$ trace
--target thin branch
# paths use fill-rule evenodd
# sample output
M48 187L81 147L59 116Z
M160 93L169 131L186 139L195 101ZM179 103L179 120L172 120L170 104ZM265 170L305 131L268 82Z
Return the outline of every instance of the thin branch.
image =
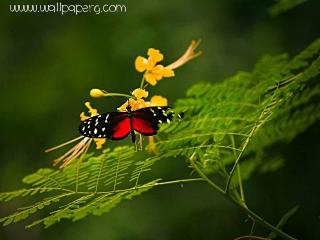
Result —
M234 150L239 151L241 151L241 149L234 148L230 146L216 145L218 144L214 145L210 144L205 145L201 145L201 144L197 146L185 147L177 148L173 149L169 149L166 151L175 151L191 149L196 149L207 148L211 147L210 148L214 147L218 148ZM159 140L158 144L160 142Z
M248 236L242 236L235 239L233 240L238 240L247 239L252 240L250 239L263 240L270 240L272 239L261 237L250 235L246 235Z
M237 166L245 150L250 142L251 139L255 133L258 128L262 126L267 119L269 117L267 117L261 121L262 117L263 117L267 114L267 110L269 111L276 106L277 102L274 102L274 94L271 99L270 100L270 104L266 104L266 105L260 114L257 121L251 130L248 136L243 144L239 154L229 174L229 177L228 177L225 189L225 193L229 191L231 181ZM276 92L273 93L275 94Z
M218 135L231 135L247 137L250 135L246 134L233 132L221 132L215 131L217 132L208 132L200 134L193 134L179 138L173 138L166 140L159 141L160 143L169 142L179 141L189 139L193 139L197 137L207 136ZM233 148L235 149L239 151L241 150L239 149ZM184 134L186 134L185 132Z
M246 204L244 192L243 187L241 174L240 165L238 162L237 167L237 171L239 186L240 192L240 196L243 203ZM235 146L235 140L233 135L231 135L231 142L233 147L235 148L236 144ZM234 156L236 156L236 152L234 150L233 152Z
M223 196L230 200L233 203L241 209L249 216L254 219L257 223L259 223L267 229L278 234L278 235L287 240L297 240L279 229L268 222L248 208L248 207L241 202L240 202L235 199L225 191L224 191L206 176L196 164L195 165L194 158L195 154L194 154L190 157L190 161L192 165L199 175L213 188L219 193Z
M253 235L255 226L255 220L251 218L252 222L252 225L250 231L250 235Z
M194 152L190 158L189 157L190 162L193 167L204 180L216 190L220 193L222 194L226 194L225 193L222 188L221 188L208 178L198 167L194 161L194 158L196 153Z
M181 179L169 181L152 183L153 184L147 185L149 184L145 184L141 186L135 186L130 188L113 190L109 191L101 191L97 192L85 191L81 191L75 192L73 193L82 194L108 194L121 192L125 192L134 191L138 189L161 186L168 185L184 183L190 182L205 181L203 178L189 178L187 179Z

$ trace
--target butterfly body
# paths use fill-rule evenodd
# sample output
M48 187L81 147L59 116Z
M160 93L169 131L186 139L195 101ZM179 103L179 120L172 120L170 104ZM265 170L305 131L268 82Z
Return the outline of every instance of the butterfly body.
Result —
M114 140L122 139L126 137L131 133L132 142L135 142L135 131L143 135L151 136L156 134L160 124L165 122L169 123L173 117L173 112L166 112L170 107L151 107L143 108L133 111L132 112L131 107L132 106L128 105L127 112L112 112L106 113L92 117L86 120L80 124L79 128L79 132L83 135L90 138L106 138Z

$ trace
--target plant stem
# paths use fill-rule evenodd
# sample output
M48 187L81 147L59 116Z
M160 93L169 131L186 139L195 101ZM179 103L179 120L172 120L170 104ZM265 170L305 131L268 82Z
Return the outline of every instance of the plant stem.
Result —
M226 185L225 190L225 192L229 192L230 185L232 178L237 166L238 166L240 160L244 151L249 143L251 138L253 135L255 131L258 127L258 121L254 126L250 132L243 145L241 149L229 174Z
M213 188L219 193L223 196L228 199L237 206L241 209L256 222L259 223L267 229L271 231L276 233L284 239L289 240L296 240L296 239L285 233L265 220L255 213L249 209L246 205L232 197L233 196L229 195L227 191L223 191L222 189L206 176L196 164L194 161L195 152L190 158L190 160L191 164L200 176Z
M243 187L241 174L240 165L238 162L237 167L237 172L239 185L240 193L240 197L242 201L245 205L246 201L245 203L245 197ZM233 135L230 135L232 146L235 150L236 147L235 140ZM233 153L236 158L236 152L237 151L233 150Z
M240 240L244 239L255 240L272 240L268 238L261 237L250 235L246 236L242 236L235 239L233 240Z
M163 182L155 183L155 186L167 185L172 184L184 183L188 182L203 181L205 180L202 178L191 178L189 179L185 179L175 180Z
M115 93L104 93L104 95L102 96L109 97L110 96L111 97L115 96L116 97L122 97L129 98L133 98L133 96L127 94Z
M122 192L134 191L138 189L148 188L151 187L162 186L166 185L188 183L186 182L206 181L202 178L189 178L187 179L181 179L169 181L159 182L153 183L149 185L148 184L140 186L135 186L130 188L122 189L117 189L110 191L101 191L97 192L87 191L74 191L68 190L76 194L112 194Z
M284 239L289 240L297 240L297 239L287 234L281 230L271 224L249 209L248 208L244 208L241 204L234 202L239 206L251 217L258 223L259 223L263 226L271 231L276 233Z
M225 193L223 189L221 188L207 177L198 167L195 163L193 159L195 156L195 152L191 155L190 160L191 164L201 177L210 185L216 190L220 193L224 195L225 195Z
M140 84L140 88L143 89L144 89L144 84L145 78L143 74L143 76Z
M267 113L267 108L269 112L270 110L270 105L273 109L275 106L275 105L273 102L274 95L273 95L269 102L271 102L270 104L266 104L266 105L258 118L258 122L257 120L256 122L242 145L242 146L234 164L229 174L229 177L228 177L225 189L225 192L229 193L230 184L235 171L238 164L246 148L250 142L251 139L257 130L257 129L263 125L266 120L266 117L264 120L263 118Z

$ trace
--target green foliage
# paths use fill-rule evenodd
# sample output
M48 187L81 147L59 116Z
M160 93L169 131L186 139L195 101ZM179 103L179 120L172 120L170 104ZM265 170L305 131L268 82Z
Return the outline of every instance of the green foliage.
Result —
M277 0L277 3L273 4L270 8L269 11L270 15L274 15L272 16L278 15L285 12L289 11L289 10L294 8L307 1L308 0Z
M0 220L5 225L25 219L37 211L50 206L54 209L49 216L34 222L26 227L30 227L42 223L47 227L59 221L64 218L72 219L74 221L81 219L89 214L98 215L107 212L118 204L122 199L130 199L148 190L154 186L158 179L152 180L143 184L139 184L139 179L142 173L150 170L149 166L155 162L157 158L151 157L142 161L137 161L132 157L135 153L133 147L125 146L116 148L112 151L106 148L100 156L85 156L82 163L79 161L66 167L62 170L54 169L40 169L35 173L26 176L22 181L30 186L30 188L0 194L0 200L7 201L17 197L38 194L50 193L50 197L46 196L42 200L27 207L20 208L14 213ZM61 206L51 206L60 202ZM128 185L133 182L132 186Z
M182 156L190 160L192 167L200 173L201 177L224 194L231 193L231 199L244 202L244 195L242 187L242 180L247 179L254 173L274 171L285 164L281 154L272 154L268 152L270 146L280 143L288 142L320 118L319 104L320 88L318 78L320 67L320 40L318 40L292 59L285 54L273 57L265 56L256 64L252 72L240 72L218 84L206 83L198 83L189 89L185 98L177 101L175 105L175 112L185 112L183 120L174 119L173 123L161 126L161 139L156 142L157 154L138 160L139 156L132 147L126 146L105 150L99 156L87 155L62 170L54 169L40 169L36 173L26 176L23 181L30 187L20 190L0 194L0 201L10 201L18 197L33 195L45 195L42 200L27 207L19 209L14 213L0 220L5 225L25 219L30 215L43 208L50 208L50 215L27 226L43 223L47 227L63 219L79 220L90 214L100 215L109 211L124 199L130 199L156 186L186 181L195 181L200 179L190 179L162 182L154 177L141 183L141 178L158 160ZM221 177L222 187L215 184L208 178L214 174ZM262 221L246 208L250 216ZM292 211L284 217L283 223L290 215Z
M320 47L319 39L291 60L285 54L274 57L266 56L259 61L251 73L241 72L230 78L218 84L203 83L197 84L188 91L187 98L179 100L175 107L177 111L181 111L186 113L183 121L173 123L162 128L170 137L166 140L158 142L157 146L166 157L181 155L188 157L195 153L199 156L199 162L206 173L219 171L224 179L227 171L226 166L240 157L244 154L242 177L247 178L256 170L274 170L283 165L283 159L279 156L268 156L268 147L282 141L290 141L298 134L314 123L320 116L319 101L320 89L316 77L319 73L320 65L319 51Z

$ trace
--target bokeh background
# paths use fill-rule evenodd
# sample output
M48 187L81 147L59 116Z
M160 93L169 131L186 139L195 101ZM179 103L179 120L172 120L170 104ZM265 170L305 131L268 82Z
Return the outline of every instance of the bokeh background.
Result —
M113 110L122 103L119 99L90 100L89 89L97 87L110 91L128 93L138 86L141 75L134 70L134 58L139 55L145 55L148 47L159 48L165 54L165 63L171 63L183 52L192 39L203 39L200 48L203 52L202 56L177 70L175 78L162 80L156 88L151 89L151 94L165 95L171 103L184 95L186 90L197 81L220 81L239 70L250 70L261 55L283 53L296 54L320 35L320 1L311 0L298 7L276 17L268 15L268 9L274 2L270 0L209 0L187 1L183 0L169 1L154 0L144 1L119 1L127 6L127 13L73 15L9 13L9 3L0 3L0 142L0 191L7 191L21 188L21 178L41 167L50 167L56 154L44 154L45 149L77 136L79 113L85 110L83 103L89 100L103 112ZM181 186L172 186L155 189L131 201L124 202L111 212L100 217L88 217L78 222L64 221L45 230L41 227L25 230L25 222L0 228L0 239L100 239L233 239L250 231L251 223L239 210L216 194L204 184L194 183ZM289 209L298 203L302 207L283 229L299 239L320 239L319 143L320 123L315 124L291 143L277 148L285 155L286 165L277 172L254 176L244 184L249 204L260 214L275 223ZM188 170L185 162L171 160L154 169L169 179ZM23 204L23 199L13 203L3 204L0 208L1 216L11 211L19 204ZM75 3L111 3L107 0L97 2L79 0ZM47 1L30 1L23 2L43 4ZM258 227L256 231L265 232Z

